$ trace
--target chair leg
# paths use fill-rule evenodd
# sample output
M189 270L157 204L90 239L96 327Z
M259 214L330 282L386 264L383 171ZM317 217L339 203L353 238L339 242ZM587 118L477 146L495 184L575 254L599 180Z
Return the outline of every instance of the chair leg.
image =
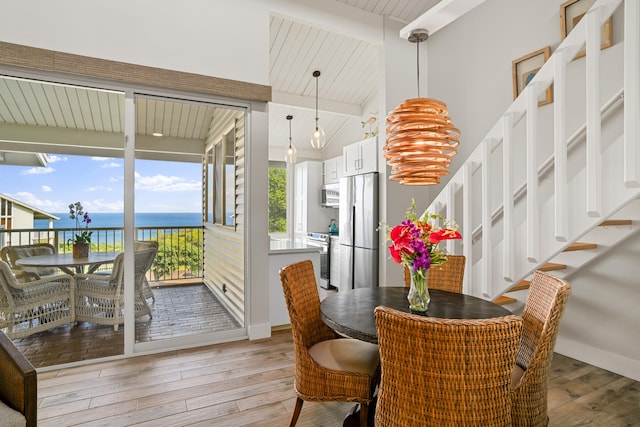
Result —
M297 397L295 407L293 412L292 415L290 423L290 427L294 427L296 424L298 419L304 402L301 398Z
M368 408L369 404L361 403L360 408L360 427L367 427L368 421L367 416L368 418Z

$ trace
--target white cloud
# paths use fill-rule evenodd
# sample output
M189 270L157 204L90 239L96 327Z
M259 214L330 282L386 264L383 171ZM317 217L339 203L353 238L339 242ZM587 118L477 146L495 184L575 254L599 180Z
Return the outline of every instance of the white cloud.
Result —
M93 156L92 158L91 156L91 160L96 161L104 161L109 160L112 158L106 157Z
M116 177L113 176L109 178L110 183L111 182L120 182L124 180L124 178L122 176Z
M66 157L62 157L55 155L47 155L48 162L51 163L55 163L61 161L66 161L69 159Z
M108 192L112 191L112 188L100 185L98 186L90 187L89 186L88 191L94 192L95 191L108 191Z
M111 163L107 163L100 166L102 168L117 168L121 166L120 164L113 162L109 162Z
M43 185L41 188L42 191L45 192L50 192L52 191L51 187L47 186L48 185Z
M55 169L51 167L34 167L21 172L20 175L32 175L47 174L52 173L56 170Z
M68 204L57 201L54 201L46 199L40 199L33 194L28 192L19 192L9 196L27 204L38 208L47 212L65 212L68 208Z
M83 202L84 207L86 212L92 213L93 212L100 212L104 213L109 212L124 212L124 204L122 200L110 201L106 201L103 199L96 199L91 201ZM99 227L99 224L95 224L96 227Z
M144 177L137 174L135 186L136 190L143 190L155 192L197 191L201 191L201 183L198 181L188 181L185 179L180 177L159 175Z

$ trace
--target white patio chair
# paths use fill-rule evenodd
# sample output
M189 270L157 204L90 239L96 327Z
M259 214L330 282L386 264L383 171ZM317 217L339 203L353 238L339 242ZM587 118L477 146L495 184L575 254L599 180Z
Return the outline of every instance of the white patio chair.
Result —
M6 262L0 260L0 328L5 329L8 337L13 338L21 338L65 324L73 325L75 321L75 306L73 277L69 275L58 275L53 277L22 283L17 280L10 267Z
M111 274L107 276L99 274L79 274L75 276L76 282L76 320L106 325L113 325L115 332L124 321L124 252L116 256ZM154 248L143 249L135 252L135 318L147 315L152 319L152 311L142 292L144 277L149 269L157 252Z

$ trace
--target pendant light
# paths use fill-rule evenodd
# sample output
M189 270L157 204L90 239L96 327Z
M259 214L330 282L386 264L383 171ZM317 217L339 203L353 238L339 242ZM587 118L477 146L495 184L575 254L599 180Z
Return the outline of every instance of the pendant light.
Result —
M419 65L419 43L428 39L428 31L421 29L412 31L408 41L417 44L417 64L418 98L408 99L390 112L387 118L387 137L384 149L384 156L391 167L390 179L398 181L404 185L434 185L439 183L441 177L450 173L447 169L450 164L452 157L456 154L460 133L458 129L453 126L445 103L434 99L426 98L420 98Z
M318 125L318 79L321 74L320 71L313 71L313 76L316 80L316 86L315 109L316 113L315 118L315 128L312 134L311 139L311 144L315 150L321 150L326 144L326 139L324 130Z
M288 164L294 164L296 161L296 155L297 151L295 147L292 145L291 126L291 121L293 117L292 115L287 115L286 118L289 122L289 145L285 155L285 159Z

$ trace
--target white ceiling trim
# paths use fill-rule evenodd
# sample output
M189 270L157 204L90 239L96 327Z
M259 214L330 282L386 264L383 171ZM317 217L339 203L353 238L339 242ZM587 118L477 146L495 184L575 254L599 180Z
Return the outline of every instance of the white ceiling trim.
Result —
M418 29L425 29L431 35L486 1L487 0L443 0L425 13L400 30L400 38L407 39L413 30Z
M277 104L315 111L315 97L307 97L284 92L272 91L272 104ZM360 117L363 115L361 106L357 104L353 104L345 103L323 99L320 98L318 102L318 111L327 112L349 116Z

